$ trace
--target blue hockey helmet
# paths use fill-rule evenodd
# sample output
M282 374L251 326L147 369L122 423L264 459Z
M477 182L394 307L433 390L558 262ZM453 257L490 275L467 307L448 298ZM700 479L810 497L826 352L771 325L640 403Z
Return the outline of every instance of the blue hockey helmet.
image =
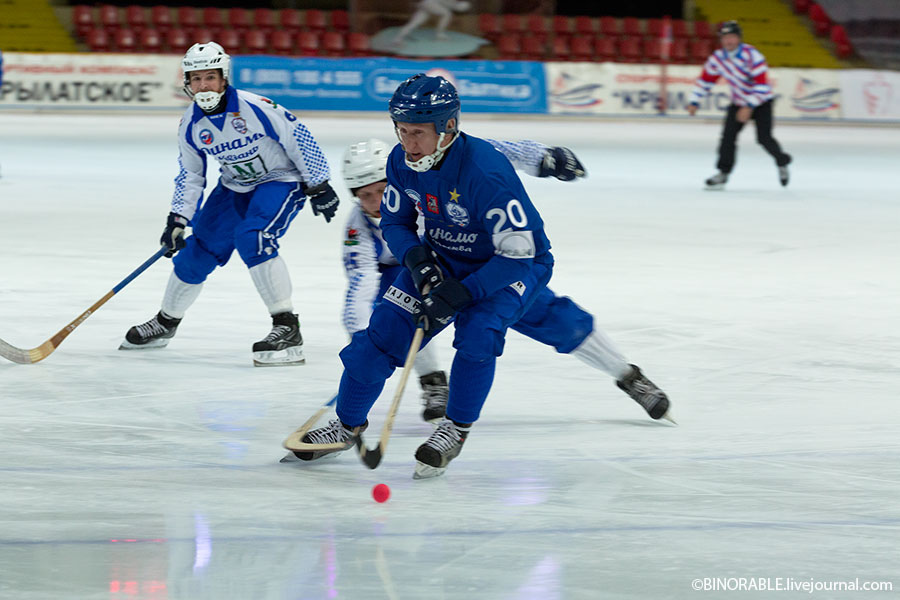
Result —
M418 123L434 123L437 133L455 133L459 127L460 100L456 88L447 80L440 76L430 76L420 73L404 81L394 93L389 103L389 110L393 122ZM455 120L456 128L448 131L447 124L451 119Z

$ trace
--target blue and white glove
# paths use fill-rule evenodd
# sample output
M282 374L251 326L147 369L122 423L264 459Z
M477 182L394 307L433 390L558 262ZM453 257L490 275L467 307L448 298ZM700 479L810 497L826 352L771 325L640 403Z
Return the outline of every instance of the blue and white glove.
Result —
M184 235L184 231L188 224L188 219L177 213L171 212L168 217L165 230L160 239L160 244L168 249L165 256L170 258L185 246Z
M548 177L552 176L562 181L569 181L586 176L586 172L584 167L580 161L570 149L563 147L554 147L547 149L540 166L538 177Z

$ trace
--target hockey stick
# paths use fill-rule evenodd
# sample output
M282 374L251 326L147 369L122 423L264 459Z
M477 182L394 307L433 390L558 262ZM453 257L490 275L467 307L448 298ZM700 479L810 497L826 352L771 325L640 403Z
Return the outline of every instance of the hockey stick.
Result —
M337 399L337 394L326 403L311 417L302 425L285 439L282 446L288 450L295 451L337 450L345 448L346 444L342 443L324 444L317 444L302 442L303 437L310 431L315 424L335 403Z
M164 245L159 250L119 283L109 292L74 320L38 347L26 350L15 347L0 339L0 356L16 363L23 364L32 364L44 359L52 353L70 333L117 293L166 253L168 249Z
M377 468L381 461L392 431L393 424L403 393L417 354L424 338L424 331L423 327L418 327L411 343L401 377L390 408L383 426L379 443L374 449L367 449L361 434L358 435L357 442L359 457L366 466L371 469Z

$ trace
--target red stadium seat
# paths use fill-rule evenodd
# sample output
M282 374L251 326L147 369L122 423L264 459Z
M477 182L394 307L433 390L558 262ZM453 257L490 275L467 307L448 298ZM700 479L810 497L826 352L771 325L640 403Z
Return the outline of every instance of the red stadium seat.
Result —
M109 31L112 31L120 27L119 11L118 7L104 4L99 6L99 22L103 27Z
M139 35L139 47L143 52L152 53L161 53L163 46L163 38L159 31L153 28L145 28Z
M654 63L658 63L662 61L662 43L660 38L656 37L649 37L643 40L643 47L642 54L645 62Z
M567 37L571 34L572 26L569 17L560 15L553 16L552 27L553 32L556 37Z
M600 17L600 33L608 37L617 37L621 33L618 22L614 17L608 16Z
M545 42L539 39L538 37L530 35L525 35L520 38L521 51L520 52L520 58L533 61L541 61L545 59L546 55L546 49Z
M527 34L538 39L543 45L549 37L546 20L542 15L537 15L533 14L528 16L527 21Z
M86 5L76 5L73 7L72 18L74 27L78 36L82 38L85 38L90 30L94 27L93 11L91 7Z
M306 10L305 17L305 23L307 28L313 31L320 32L324 31L327 27L327 24L325 14L322 10L315 9Z
M806 14L808 11L812 0L793 0L793 9L796 14Z
M169 6L156 5L151 8L150 24L163 36L173 27L172 13Z
M219 43L225 50L229 54L239 54L243 49L242 44L243 38L242 34L239 30L233 29L222 29L217 35L215 41Z
M814 29L817 36L824 36L829 32L831 24L830 19L822 7L818 3L813 3L810 7L809 12L809 16L813 23Z
M347 32L350 28L350 24L349 13L345 10L332 10L330 14L330 20L332 29L342 32Z
M125 9L125 25L139 35L139 32L145 28L147 24L147 18L145 10L143 6L129 5Z
M521 58L522 52L520 37L516 34L505 34L500 37L497 45L499 54L501 60L518 60Z
M298 53L305 56L315 56L319 54L320 47L319 40L319 36L316 32L310 31L300 31L296 37L296 45Z
M624 36L639 37L643 35L640 22L637 18L631 17L627 17L623 19L623 32Z
M245 33L245 37L244 41L247 53L252 54L266 54L268 50L268 41L266 33L259 29L253 28Z
M274 30L271 35L271 42L272 48L276 54L283 55L293 55L294 37L290 31L284 30Z
M701 39L692 41L690 45L690 52L689 59L691 63L698 64L703 64L712 53L713 49L712 43L708 40Z
M492 42L496 42L500 37L503 32L501 21L496 15L488 13L480 14L478 18L478 27L481 35Z
M199 15L197 10L191 7L179 6L176 10L176 19L175 26L187 31L189 33L200 26Z
M190 37L186 29L175 28L168 31L165 36L165 47L167 51L175 53L183 53L192 45Z
M222 12L220 9L212 7L203 8L202 10L200 21L197 27L204 27L215 31L223 28L225 24L223 19Z
M566 61L571 59L571 51L568 37L557 36L553 39L551 51L551 59L562 61Z
M672 43L670 54L670 61L676 63L683 64L688 62L688 40L684 38L675 38Z
M330 56L335 57L340 56L344 56L346 52L346 46L343 33L334 31L328 31L323 34L321 42L322 47L325 56Z
M690 34L686 20L680 19L674 19L671 21L672 29L672 34L674 38L689 38Z
M694 38L698 39L711 40L715 39L716 35L708 21L694 21L693 25L694 33Z
M276 16L273 10L265 8L258 8L253 10L253 26L256 30L260 30L266 34L270 33L276 29Z
M618 55L618 51L616 45L616 38L612 37L595 38L595 54L598 60L602 62L607 62L614 61Z
M836 24L831 28L830 39L835 45L835 49L836 53L839 58L847 58L852 55L853 51L848 35L844 26Z
M299 10L291 9L282 9L279 14L279 22L283 30L284 29L293 32L299 31L303 26L302 14Z
M592 60L594 54L593 39L587 36L578 35L573 37L571 43L571 54L572 60L587 62Z
M194 30L191 34L191 41L189 41L189 45L193 45L193 43L205 43L211 41L217 41L216 37L211 29L201 27ZM229 52L229 48L225 47L226 52ZM220 44L222 41L218 40Z
M132 29L122 28L117 30L114 36L114 41L115 51L124 53L131 52L135 52L137 49L137 37Z
M647 28L647 36L650 37L661 38L663 35L663 19L653 18L647 20L646 24Z
M245 31L251 27L251 14L247 9L241 8L232 8L228 10L227 24L230 28Z
M372 54L369 36L364 33L356 32L350 32L347 40L349 52L353 56L369 56Z
M517 14L505 14L502 18L502 28L505 33L514 33L521 34L526 31L526 26L521 15Z
M595 35L595 31L594 22L592 18L588 16L575 16L574 29L576 35L586 36L591 37Z
M640 38L634 37L625 37L621 39L619 46L620 57L622 61L631 63L636 62L640 62L642 58L642 51L640 42Z
M110 41L109 36L103 28L98 27L88 31L86 38L86 43L91 50L95 52L108 52L110 49Z

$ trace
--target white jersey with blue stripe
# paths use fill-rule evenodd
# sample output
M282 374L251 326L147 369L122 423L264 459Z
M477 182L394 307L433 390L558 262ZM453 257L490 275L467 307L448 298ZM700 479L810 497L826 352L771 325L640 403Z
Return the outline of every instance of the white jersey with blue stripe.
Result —
M193 103L185 112L179 128L179 173L176 178L171 210L189 219L193 217L201 200L205 186L206 159L208 155L220 163L220 183L233 191L244 193L252 191L257 185L271 181L300 182L309 187L317 185L330 179L329 167L322 150L307 128L292 114L284 108L261 96L228 86L225 93L226 110L209 116Z

